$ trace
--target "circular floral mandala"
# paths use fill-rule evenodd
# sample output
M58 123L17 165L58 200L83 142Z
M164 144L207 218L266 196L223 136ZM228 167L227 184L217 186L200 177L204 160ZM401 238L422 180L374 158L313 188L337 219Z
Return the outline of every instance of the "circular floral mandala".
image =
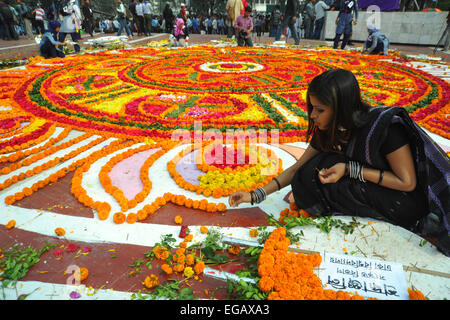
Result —
M241 129L278 129L281 142L303 139L307 125L305 97L309 82L317 75L331 68L342 68L350 70L356 75L361 87L363 98L371 105L397 106L406 108L416 122L441 135L448 136L448 124L443 110L448 109L448 83L422 71L381 60L376 56L363 56L357 53L327 50L318 51L275 48L270 50L254 48L218 48L210 46L202 46L181 50L174 50L155 48L143 48L85 55L35 63L27 66L27 71L1 79L2 99L11 100L28 113L53 121L81 128L128 136L142 136L155 138L170 139L175 129L187 129L193 138L194 121L201 121L201 130L217 129L221 131Z

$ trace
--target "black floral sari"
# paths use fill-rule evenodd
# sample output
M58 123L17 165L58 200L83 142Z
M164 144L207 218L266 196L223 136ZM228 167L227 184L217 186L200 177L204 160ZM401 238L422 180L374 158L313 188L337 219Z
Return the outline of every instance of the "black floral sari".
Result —
M450 256L450 239L449 235L450 207L450 160L446 154L409 116L405 109L394 107L375 107L370 110L367 123L354 133L345 147L342 154L322 152L303 165L296 173L292 181L292 188L295 201L298 206L314 216L341 215L368 217L385 221L398 225L423 236L437 237L439 241L438 247L445 255ZM357 161L366 167L387 170L391 170L385 157L381 154L380 149L388 137L388 127L394 123L401 123L406 130L415 165L417 178L417 188L411 192L405 192L386 188L370 182L364 182L346 177L341 178L336 184L322 184L318 177L316 168L328 168L336 163L350 160Z

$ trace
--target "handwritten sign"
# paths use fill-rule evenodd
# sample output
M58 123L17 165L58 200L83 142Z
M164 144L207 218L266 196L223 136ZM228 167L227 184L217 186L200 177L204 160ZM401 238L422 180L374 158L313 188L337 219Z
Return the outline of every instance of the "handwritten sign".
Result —
M407 288L402 264L372 259L342 255L325 252L322 255L322 263L319 270L319 276L325 289L340 290L348 292L356 293L365 298L377 298L381 300L409 300L409 296Z

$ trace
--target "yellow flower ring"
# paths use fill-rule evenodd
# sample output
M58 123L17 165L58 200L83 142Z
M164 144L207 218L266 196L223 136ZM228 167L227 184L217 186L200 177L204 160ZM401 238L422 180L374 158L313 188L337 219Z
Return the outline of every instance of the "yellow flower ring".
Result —
M398 64L382 61L376 56L362 56L357 53L347 52L295 50L280 48L273 49L199 46L183 50L171 50L163 48L146 48L89 54L63 59L55 59L52 67L44 66L38 60L27 67L27 72L18 72L12 77L0 80L0 87L9 86L0 98L9 100L26 112L53 122L67 124L78 128L111 133L115 136L146 136L157 140L170 139L175 129L187 129L193 135L193 121L200 120L204 131L213 128L223 131L241 129L279 129L280 142L304 140L307 123L305 96L309 82L317 75L330 68L343 68L353 71L360 83L363 98L371 105L399 106L407 109L414 120L435 133L448 137L449 84L441 79L421 71Z
M254 148L246 149L243 153L244 157L227 158L226 153L230 151L239 152L239 148L215 144L211 144L204 147L198 148L191 146L182 151L173 159L167 163L167 167L170 174L178 186L188 191L195 192L204 196L218 198L230 195L234 192L240 190L249 191L265 185L282 172L282 160L275 155L271 150L259 146ZM220 150L217 154L212 157L208 157L212 152L213 149Z

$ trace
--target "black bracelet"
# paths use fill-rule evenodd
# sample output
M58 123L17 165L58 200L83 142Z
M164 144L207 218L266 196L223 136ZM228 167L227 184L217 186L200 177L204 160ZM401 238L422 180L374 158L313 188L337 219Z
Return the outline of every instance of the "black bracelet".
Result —
M380 185L382 181L384 173L384 170L381 169L380 171L380 175L379 180L377 184L378 185Z
M346 162L345 165L345 175L348 175L349 173L349 162Z
M251 205L255 204L254 203L254 191L250 191L251 199Z
M281 190L281 186L277 178L273 178L273 180L277 183L278 187L278 190Z

